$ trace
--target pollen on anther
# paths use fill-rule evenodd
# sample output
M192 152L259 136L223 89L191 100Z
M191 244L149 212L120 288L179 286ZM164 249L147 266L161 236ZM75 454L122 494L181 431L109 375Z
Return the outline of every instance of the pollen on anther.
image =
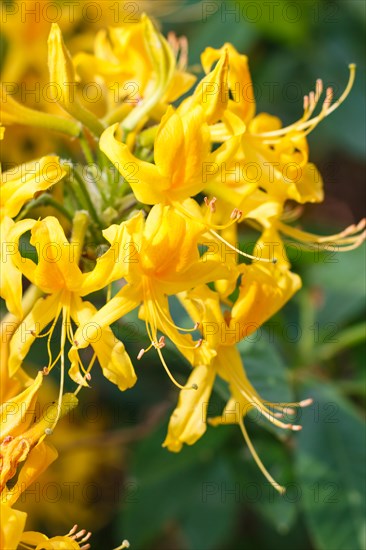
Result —
M232 212L231 211L230 219L235 220L239 220L243 213L242 210L237 209L239 208L234 208Z
M303 400L299 402L299 406L302 407L306 407L312 404L313 403L313 399L312 398L308 398L308 399Z
M194 347L197 348L199 348L202 344L203 340L201 337L197 342Z
M216 209L215 202L216 204L217 198L215 197L213 197L210 201L207 196L205 198L204 196L204 201L206 205L206 206L210 208L211 213L215 213Z
M48 375L49 373L49 368L47 367L43 367L42 371L43 375Z
M291 428L293 431L300 431L302 430L302 426L300 425L292 425Z
M139 352L137 356L137 359L140 360L144 354L145 353L145 349L143 347Z
M89 382L91 379L91 375L88 371L88 373L86 373L85 377Z

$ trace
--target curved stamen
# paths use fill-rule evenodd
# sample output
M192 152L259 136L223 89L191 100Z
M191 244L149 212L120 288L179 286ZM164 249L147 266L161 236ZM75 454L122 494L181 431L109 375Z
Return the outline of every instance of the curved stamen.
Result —
M320 80L317 80L316 88L316 92L310 92L309 96L305 96L304 101L304 114L301 119L290 125L280 129L256 134L251 134L255 137L265 138L278 137L282 137L292 131L300 132L305 130L312 129L323 119L329 115L341 105L348 95L354 83L355 78L356 66L355 64L350 64L349 69L350 73L347 85L344 91L338 99L331 106L333 92L331 88L327 88L324 102L320 114L313 118L309 118L313 112L320 98L323 86L319 84Z
M148 351L153 347L157 350L161 362L168 376L173 383L175 385L180 389L188 390L191 389L197 389L197 386L193 385L187 388L176 381L169 369L162 354L161 350L165 345L165 337L161 336L158 340L157 334L160 319L158 309L156 312L154 305L156 301L155 299L153 305L151 302L151 298L144 300L145 310L145 324L149 338L151 343L149 347L145 349L141 349L137 357L139 360ZM152 297L154 294L152 289L148 288L146 291Z
M265 467L258 455L250 439L242 419L239 420L239 425L247 445L257 465L263 474L266 478L277 491L281 494L285 494L285 488L276 482Z
M274 264L278 262L276 258L270 259L264 258L260 258L256 256L246 253L237 248L233 245L220 236L216 231L210 230L210 233L213 235L224 244L229 248L245 258L257 261Z

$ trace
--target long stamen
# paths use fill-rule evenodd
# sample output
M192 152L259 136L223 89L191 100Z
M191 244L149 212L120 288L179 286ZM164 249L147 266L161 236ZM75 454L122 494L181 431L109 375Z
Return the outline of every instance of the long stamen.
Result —
M265 467L258 455L250 439L242 419L239 420L239 425L247 445L257 465L263 474L266 478L271 484L280 494L284 494L286 489L275 481L268 471Z
M174 328L181 331L188 332L193 332L197 330L199 326L199 322L195 323L194 327L190 328L187 328L181 327L175 324L166 314L160 305L158 300L155 300L155 304L159 312L164 318L167 323Z
M366 220L362 219L358 224L352 224L340 232L332 235L324 236L320 236L289 226L281 221L277 221L277 226L280 231L291 238L299 242L304 248L308 247L311 249L325 247L331 244L339 245L339 251L344 251L348 249L341 245L352 245L353 249L365 240L366 234L364 230L366 224Z
M52 336L58 320L61 312L61 306L58 310L50 329L47 340L47 350L49 362L49 366L54 364L52 358L51 342Z
M219 240L229 248L245 258L266 263L278 263L276 258L271 259L263 258L258 257L244 252L234 246L218 234L214 229L219 229L219 230L228 228L239 220L242 214L242 211L236 208L233 211L231 215L232 220L227 224L222 225L218 225L212 224L208 222L201 218L194 216L179 203L174 202L173 205L175 209L176 209L185 216L198 223L204 225L213 236ZM210 202L206 201L206 204L212 209L212 198Z
M63 306L62 311L62 316L61 339L60 346L61 350L60 363L60 386L58 399L57 414L55 420L49 430L50 434L57 424L61 414L62 406L62 398L64 389L65 369L65 362L64 349L66 341L66 324L69 319L67 306Z
M184 386L177 382L171 373L165 361L161 351L160 348L156 348L159 355L161 361L165 370L168 375L168 376L175 386L182 390L187 390L192 389L196 390L198 386L194 385L191 385L193 386L186 388L188 387Z
M141 349L137 357L139 360L148 351L153 347L157 350L161 362L171 381L180 389L198 389L195 384L188 388L178 383L173 376L170 371L161 352L161 348L165 346L165 337L161 336L158 341L157 334L160 318L157 319L156 314L159 315L159 311L155 312L154 306L151 302L151 298L146 300L145 301L146 314L145 315L145 322L147 330L151 343L149 347L145 349ZM147 289L147 291L151 297L154 293L151 288Z
M282 137L293 130L298 131L306 130L310 127L314 128L319 122L330 114L342 104L352 88L355 79L356 65L350 63L349 68L350 73L347 85L344 91L338 99L331 106L332 96L332 92L331 87L327 89L321 112L315 117L311 119L308 118L313 112L319 100L322 89L322 85L318 84L317 80L316 92L310 92L309 96L305 96L304 101L304 116L298 121L286 127L277 130L265 132L258 134L253 134L253 136L262 138L271 137Z
M250 404L254 407L266 418L273 424L283 429L289 429L294 431L298 431L302 429L302 427L298 425L285 423L280 421L270 409L253 393L245 387L244 388L242 382L235 373L231 373L232 378L238 389L247 401Z
M272 259L262 258L246 253L237 248L233 245L220 236L216 231L210 229L210 233L213 235L224 244L229 248L234 251L240 255L249 259L273 264L277 263L277 259L275 258Z

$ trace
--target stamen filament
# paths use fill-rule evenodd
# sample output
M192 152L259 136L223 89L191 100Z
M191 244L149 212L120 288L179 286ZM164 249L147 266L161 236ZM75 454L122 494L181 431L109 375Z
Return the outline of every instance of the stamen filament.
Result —
M327 87L326 96L320 114L310 120L309 117L313 112L320 97L318 90L321 90L319 85L316 93L310 92L307 99L304 98L304 116L298 121L286 127L276 130L265 132L258 134L253 134L253 136L262 138L269 137L282 137L293 130L300 131L306 130L311 126L313 129L319 122L330 114L340 106L348 95L353 85L355 79L356 65L351 63L349 66L350 73L347 85L344 91L335 103L331 104L333 91ZM306 112L307 108L310 111Z
M84 369L84 371L85 373L83 378L87 380L90 380L90 371L94 364L97 356L96 353L94 353L91 359L87 368L88 369ZM79 385L75 391L73 392L76 397L77 395L84 386L81 384L79 384Z
M65 369L65 362L64 349L66 341L66 327L65 323L69 320L68 310L68 306L62 306L62 315L61 338L60 347L61 351L60 372L60 386L58 399L57 412L56 418L50 429L52 432L57 424L61 414L62 406L62 398L64 389Z
M210 230L210 233L213 235L224 244L229 248L231 249L240 255L249 259L273 264L277 263L277 259L275 258L271 259L265 258L260 258L256 256L246 253L245 253L237 248L233 245L220 236L216 231Z
M263 474L266 478L271 484L280 494L284 494L286 489L275 481L268 471L265 467L258 455L250 439L242 419L239 420L239 425L247 445L257 465Z

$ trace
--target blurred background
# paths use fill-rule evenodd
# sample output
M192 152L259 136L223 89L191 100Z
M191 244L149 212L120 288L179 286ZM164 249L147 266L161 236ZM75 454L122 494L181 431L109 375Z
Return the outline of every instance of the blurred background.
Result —
M94 388L81 394L81 405L71 418L64 420L53 440L61 455L37 485L23 495L21 506L31 512L29 528L43 530L49 534L65 532L75 523L93 531L93 548L107 549L117 546L126 537L135 550L278 550L363 550L365 546L364 466L366 445L363 418L365 392L364 247L346 254L305 252L292 263L303 279L304 287L287 306L261 330L240 345L244 364L253 385L265 399L284 401L314 397L314 403L297 418L304 430L294 435L281 434L256 418L246 420L254 446L273 476L288 489L284 496L276 495L255 466L236 426L209 428L201 441L175 455L160 447L178 394L151 353L138 364L138 384L132 389L122 394L100 376L93 376ZM213 1L155 1L145 2L100 2L104 17L96 22L80 18L76 23L62 22L66 42L72 51L78 51L82 37L83 47L90 48L97 29L148 12L166 35L170 30L189 39L189 67L200 75L200 53L208 46L219 47L228 41L248 56L259 112L264 111L280 117L286 125L301 117L303 96L312 89L318 76L340 96L348 80L348 63L357 63L356 82L346 102L309 135L310 158L322 171L326 198L323 204L304 207L303 227L328 234L365 216L365 51L364 47L366 4L360 0L338 1L315 0ZM30 25L10 19L3 27L1 54L4 81L33 82L47 77L46 44L50 23L45 21ZM49 138L17 127L6 129L12 146L1 154L4 162L20 162L51 152ZM141 347L139 320L132 314L115 328L133 357ZM218 384L208 411L213 415L219 414L225 401L225 389ZM186 374L185 362L171 350L166 355L177 376ZM45 362L43 346L33 345L29 372ZM20 58L32 49L30 66L9 64L11 47ZM55 391L50 380L50 395ZM251 240L248 231L242 237Z

